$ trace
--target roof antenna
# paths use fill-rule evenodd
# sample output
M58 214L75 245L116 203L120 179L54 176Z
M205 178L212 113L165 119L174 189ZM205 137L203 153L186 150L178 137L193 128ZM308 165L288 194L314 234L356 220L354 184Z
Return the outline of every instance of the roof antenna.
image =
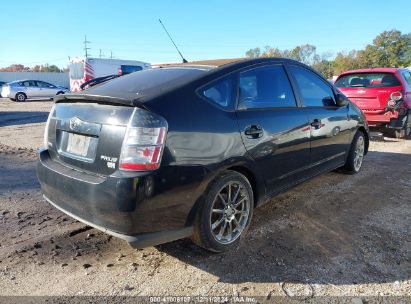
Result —
M159 21L166 33L175 47L182 59L183 64L188 62L183 56L175 43L169 33L164 25L161 20L160 18Z

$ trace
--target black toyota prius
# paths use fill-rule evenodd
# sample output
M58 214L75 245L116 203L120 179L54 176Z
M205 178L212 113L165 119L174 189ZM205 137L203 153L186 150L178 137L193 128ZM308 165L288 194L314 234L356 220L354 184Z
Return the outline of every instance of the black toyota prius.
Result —
M319 174L339 168L341 172L356 173L360 171L369 143L368 127L362 112L322 76L303 64L285 59L266 58L239 61L217 66L186 64L154 68L118 78L76 94L57 96L46 125L44 147L40 152L37 173L45 199L52 205L76 219L105 232L123 239L137 249L191 236L195 243L211 251L220 252L235 248L245 236L253 215L253 209L263 204L279 193Z

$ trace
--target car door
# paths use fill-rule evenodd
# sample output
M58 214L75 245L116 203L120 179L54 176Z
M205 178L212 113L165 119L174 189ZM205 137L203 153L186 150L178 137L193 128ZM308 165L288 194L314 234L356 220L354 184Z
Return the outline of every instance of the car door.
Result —
M238 76L239 93L236 112L240 131L246 149L249 155L256 163L259 170L265 181L268 193L274 192L304 177L306 169L309 163L309 149L310 129L308 125L308 118L304 111L298 105L286 72L282 64L269 64L241 71Z
M335 92L333 88L330 84L315 73L306 68L296 65L289 65L288 68L293 80L301 102L308 116L310 124L310 159L311 165L314 170L326 170L344 164L349 147L349 142L350 126L348 114L348 105L341 107L337 106L335 100Z
M56 95L56 88L55 86L45 82L41 81L36 81L39 89L39 97L44 98L50 98Z
M24 91L27 96L27 98L38 98L40 95L39 89L37 86L36 82L31 80L27 80L22 82L22 85L25 89L25 91Z

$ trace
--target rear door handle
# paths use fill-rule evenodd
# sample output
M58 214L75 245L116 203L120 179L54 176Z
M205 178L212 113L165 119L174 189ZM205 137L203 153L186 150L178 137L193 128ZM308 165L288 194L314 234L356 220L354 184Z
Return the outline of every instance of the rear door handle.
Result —
M244 133L248 138L254 138L252 139L260 138L263 134L263 130L261 126L257 125L252 125L245 128Z

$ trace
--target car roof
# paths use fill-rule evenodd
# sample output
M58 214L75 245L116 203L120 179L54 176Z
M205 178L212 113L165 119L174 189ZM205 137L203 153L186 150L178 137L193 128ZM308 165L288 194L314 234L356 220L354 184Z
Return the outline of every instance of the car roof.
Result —
M245 58L227 58L225 59L221 59L201 60L193 61L182 63L170 63L152 64L152 67L173 67L177 66L192 67L198 67L207 68L209 69L216 68L225 64L241 61L245 60Z
M20 80L16 80L9 83L13 83L20 82L29 81L35 81L37 80L27 79L22 79Z
M61 95L55 97L55 102L64 102L65 100L76 99L76 100L97 99L103 100L108 103L120 103L133 106L137 103L144 103L160 95L170 91L182 85L181 82L167 84L162 90L152 90L144 94L140 94L138 98L135 92L128 91L115 92L107 87L121 81L125 81L131 77L139 76L152 70L170 70L175 69L196 70L191 79L187 79L187 84L199 81L206 83L232 72L248 67L252 68L263 64L278 63L287 63L302 66L321 76L318 72L303 64L291 59L270 57L268 58L261 58L249 59L243 58L223 59L196 61L184 63L173 63L157 65L152 65L153 69L149 69L126 75L78 93Z
M394 73L400 70L404 70L400 68L387 68L379 67L377 68L369 68L363 69L349 70L342 73L338 76L349 74L360 73Z
M267 62L286 62L284 61L300 64L300 63L294 60L286 58L278 57L267 57L263 58L236 58L218 59L204 60L194 61L183 63L168 63L156 65L151 66L158 67L177 67L175 66L184 67L197 67L197 68L201 67L210 70L218 68L223 68L227 67L240 66L238 67L249 65Z

